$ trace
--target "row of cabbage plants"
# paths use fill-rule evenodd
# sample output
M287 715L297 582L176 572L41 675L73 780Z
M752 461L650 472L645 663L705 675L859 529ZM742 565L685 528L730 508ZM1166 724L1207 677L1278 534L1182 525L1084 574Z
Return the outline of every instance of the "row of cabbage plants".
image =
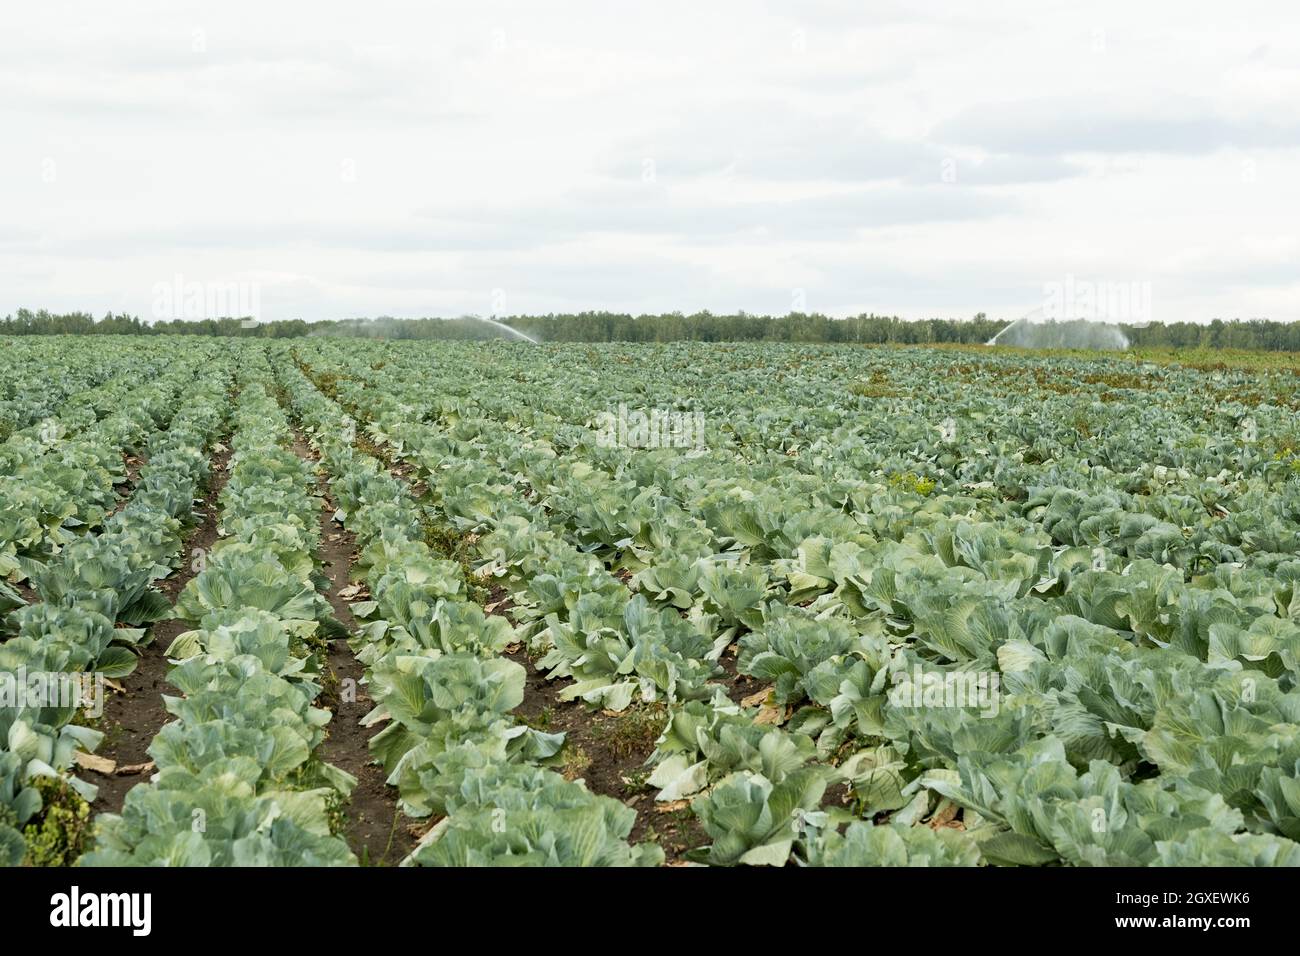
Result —
M126 382L144 351L153 351L159 371L171 356L170 348L155 345L149 350L87 339L12 338L1 340L6 362L0 368L0 442L23 430L38 431L40 424L51 419L64 423L65 429L73 427L79 409L94 401L97 388L113 378Z
M323 761L315 751L324 738L331 714L313 704L321 691L321 667L328 635L339 630L319 589L325 582L316 565L320 509L309 464L291 450L293 432L271 392L273 376L261 349L248 349L242 357L241 388L234 414L230 475L221 493L220 540L178 598L175 615L197 626L177 637L166 653L175 664L167 678L182 696L164 698L171 719L148 748L157 773L128 793L121 813L99 816L96 847L81 860L82 865L262 866L355 865L355 857L337 833L354 778Z
M188 358L177 362L174 356L127 354L123 372L87 392L71 396L57 417L51 416L0 443L0 579L23 581L27 572L20 559L26 555L39 560L88 531L96 531L118 506L114 488L128 479L124 455L142 453L145 439L168 421L183 390L191 384L209 356Z
M11 611L2 625L7 638L0 648L0 676L13 696L0 707L0 861L17 864L31 851L30 841L55 838L41 830L55 827L56 820L42 821L52 802L67 801L66 786L85 802L95 799L96 787L76 775L77 753L95 751L104 734L91 726L103 701L102 679L123 677L135 669L138 651L152 639L147 626L170 613L170 604L153 585L183 561L182 545L199 491L209 476L208 452L223 426L230 373L227 365L217 364L185 383L194 370L184 365L162 383L163 392L184 392L166 427L152 432L137 450L145 460L127 502L95 532L72 537L44 558L22 557L22 566L39 600ZM154 420L133 404L139 428Z
M658 846L627 844L636 813L616 800L591 794L581 781L571 781L546 768L563 745L563 735L543 733L516 720L510 712L524 700L525 668L501 655L518 637L506 618L485 615L481 607L468 599L459 565L436 556L423 538L431 517L377 459L354 447L355 422L295 369L283 373L294 407L320 454L339 508L335 517L354 532L361 553L355 567L370 595L351 608L363 623L353 645L366 666L368 687L376 707L363 722L384 727L372 740L372 751L399 792L402 809L414 818L441 817L404 863L421 866L508 865L655 865L664 859Z

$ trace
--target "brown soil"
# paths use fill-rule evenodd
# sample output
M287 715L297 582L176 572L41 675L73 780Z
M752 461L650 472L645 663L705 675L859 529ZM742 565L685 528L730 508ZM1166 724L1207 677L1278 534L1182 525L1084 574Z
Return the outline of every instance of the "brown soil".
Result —
M119 771L108 775L93 771L86 771L87 779L100 788L92 807L95 812L120 813L127 791L151 773L153 768L124 773L121 768L138 768L150 761L147 751L154 737L169 718L161 696L170 690L166 677L169 667L164 653L175 637L189 629L188 623L177 620L163 620L151 626L152 641L143 651L135 671L119 681L123 691L106 697L100 725L106 736L96 755L114 761ZM203 518L185 543L182 553L182 565L176 572L159 582L159 589L173 602L187 583L196 575L191 558L194 549L210 550L217 540L218 515L217 498L228 477L229 449L223 445L224 450L212 455L212 469L203 503L196 511Z
M512 624L516 623L512 614L515 605L508 589L501 584L492 584L488 590L488 599L483 608L488 615L497 615L506 617Z
M828 786L821 802L821 807L826 808L838 807L843 808L851 806L852 802L852 790L849 783L841 781ZM884 814L887 818L890 814Z
M115 514L119 512L125 507L129 500L130 491L134 488L138 480L140 472L145 464L145 459L124 453L123 461L126 468L127 476L124 483L114 488L124 488L124 492L110 514Z
M387 463L390 474L397 479L406 483L413 498L418 501L425 497L429 490L427 483L419 478L416 466L408 461L395 456L387 445L382 443L375 443L376 448L380 449L382 453L382 460Z
M383 727L364 728L358 723L374 706L361 684L364 670L345 641L332 640L327 658L328 672L320 704L335 714L328 727L328 735L317 750L321 759L353 775L358 783L351 796L346 827L343 834L363 865L395 865L413 849L417 838L398 808L396 790L387 784L382 768L370 760L369 741ZM322 499L319 557L330 588L324 593L337 619L351 632L357 624L339 591L350 584L351 567L356 555L355 537L331 519L336 506L330 497L324 476L319 477L319 493ZM318 460L314 451L298 436L293 451L313 463ZM342 700L344 687L355 690L353 700Z
M568 680L548 680L533 665L522 645L505 655L527 669L524 701L513 713L519 720L547 733L565 732L566 740L561 754L565 764L552 768L572 779L582 779L592 793L614 798L632 808L638 815L628 838L631 843L656 842L664 851L666 865L680 864L686 851L709 844L709 837L685 801L668 807L654 804L655 789L643 783L649 769L645 764L666 721L668 711L661 705L635 704L619 714L594 709L582 702L560 702L558 698Z
M718 663L726 674L715 681L723 686L727 695L734 703L738 703L754 694L764 686L762 682L748 676L739 673L737 667L737 645L734 643L723 651Z

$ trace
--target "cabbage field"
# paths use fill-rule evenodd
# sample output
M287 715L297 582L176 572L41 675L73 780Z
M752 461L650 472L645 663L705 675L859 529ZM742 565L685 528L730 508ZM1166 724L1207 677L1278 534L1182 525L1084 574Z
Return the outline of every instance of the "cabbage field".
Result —
M103 336L4 338L0 370L0 864L47 866L734 866L1226 866L1300 865L1300 374L1291 367L983 348L867 348L762 344L612 345Z

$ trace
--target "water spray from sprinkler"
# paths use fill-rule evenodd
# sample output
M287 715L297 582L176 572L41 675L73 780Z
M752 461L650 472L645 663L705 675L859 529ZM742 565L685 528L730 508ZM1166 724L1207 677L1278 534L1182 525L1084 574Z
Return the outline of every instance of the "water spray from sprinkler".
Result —
M1080 318L1065 319L1045 318L1043 308L1038 308L1010 323L990 339L985 344L1030 348L1109 350L1125 350L1130 344L1128 337L1117 324Z
M512 327L490 318L486 318L479 316L471 316L476 320L493 326L504 331L515 338L536 345L541 344L537 340L526 334Z

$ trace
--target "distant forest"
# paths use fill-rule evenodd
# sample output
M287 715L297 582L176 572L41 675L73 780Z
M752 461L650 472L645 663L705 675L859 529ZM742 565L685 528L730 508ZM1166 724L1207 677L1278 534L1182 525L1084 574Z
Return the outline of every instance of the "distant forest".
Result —
M643 315L591 312L576 314L502 317L498 321L543 342L660 342L683 341L730 342L757 341L872 344L985 343L1010 321L990 319L983 312L969 319L939 319L907 320L889 316L867 315L838 319L815 314L793 313L785 316L715 315L710 313ZM158 335L179 334L272 338L291 338L312 335L359 336L393 339L474 340L502 335L490 325L473 317L404 319L391 318L330 320L310 323L300 320L256 322L234 318L146 322L134 316L108 314L97 320L88 313L57 314L22 309L0 321L0 335L96 334ZM1217 319L1207 324L1184 322L1122 327L1134 347L1225 348L1300 352L1300 324L1259 319L1226 321Z

